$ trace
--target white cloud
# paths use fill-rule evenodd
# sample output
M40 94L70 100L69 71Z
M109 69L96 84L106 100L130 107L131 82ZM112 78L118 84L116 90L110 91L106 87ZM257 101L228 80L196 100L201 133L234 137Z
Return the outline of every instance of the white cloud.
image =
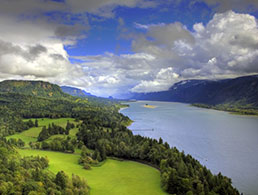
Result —
M130 90L133 92L142 92L146 93L149 92L162 91L171 87L171 84L177 82L178 80L179 75L175 73L174 72L172 68L173 67L169 67L165 69L161 69L157 74L155 79L150 81L143 80L137 85Z
M258 27L257 20L253 16L246 14L238 14L231 11L219 14L215 14L213 18L205 27L197 29L194 35L195 37L196 43L191 54L193 55L197 63L203 64L203 70L207 71L204 67L212 64L217 66L219 70L219 74L224 74L228 72L235 74L239 74L258 73L257 61L258 63ZM216 62L211 63L210 58L216 60ZM209 72L207 72L207 76L209 76Z
M80 35L81 25L75 26L75 31L69 27L54 23L47 23L43 21L18 21L11 17L0 17L0 42L0 79L7 79L15 78L20 79L36 79L45 80L59 84L81 87L94 94L107 96L131 91L136 92L146 92L167 90L174 83L182 79L197 78L214 78L225 77L229 75L242 75L254 73L258 73L258 26L256 18L248 14L240 14L230 11L224 13L216 14L207 25L200 23L193 25L193 32L189 31L182 23L140 25L138 27L146 29L132 38L132 48L135 53L118 55L107 53L103 55L73 57L84 61L80 64L70 64L69 56L64 48L65 45L74 43ZM71 9L79 11L84 9L96 13L103 7L111 7L105 14L112 13L113 5L121 5L130 7L139 6L152 6L144 1L136 0L123 2L114 0L104 1L100 0L95 2L91 1L87 9L81 0L77 5L72 5ZM121 17L118 21L121 26L125 24ZM34 2L26 0L24 2Z
M129 88L135 86L140 80L145 78L149 80L152 70L153 72L152 64L154 67L155 57L149 54L143 53L116 55L112 53L107 53L104 55L76 57L75 58L84 61L81 65L83 70L89 75L87 76L92 78L92 85L86 89L96 95L101 95L105 94L107 96L122 93L128 92Z
M39 28L38 23L33 23L26 21L18 21L11 17L7 18L2 16L0 19L0 42L0 79L30 79L51 81L60 84L71 84L87 86L90 82L85 79L86 74L82 74L81 66L77 66L70 63L68 54L64 48L68 40L56 36L56 25L48 24L42 21L40 23L42 28Z
M146 33L140 33L132 42L132 48L137 53L133 54L115 55L111 53L107 53L104 55L80 57L81 60L85 61L83 64L84 68L93 79L91 90L95 91L98 94L102 94L105 90L109 95L127 92L129 87L134 92L152 92L166 90L170 88L174 83L180 80L194 78L220 78L258 73L258 38L257 21L253 16L246 14L240 14L230 11L225 13L215 14L213 18L207 25L197 24L193 26L194 32L187 30L181 23L175 23L164 25L149 25L146 29Z

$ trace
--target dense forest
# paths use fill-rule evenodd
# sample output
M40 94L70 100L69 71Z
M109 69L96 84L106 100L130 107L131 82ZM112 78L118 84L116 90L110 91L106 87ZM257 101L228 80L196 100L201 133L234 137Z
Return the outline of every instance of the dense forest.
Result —
M130 123L130 119L117 111L123 106L115 101L95 98L91 100L84 98L73 97L58 90L58 94L55 94L55 87L48 88L47 94L52 93L52 96L46 96L43 91L34 94L28 93L28 91L34 91L38 89L38 85L22 84L20 87L19 82L9 82L8 91L1 90L0 97L0 136L2 137L19 132L23 131L38 124L30 121L24 122L23 119L28 118L38 118L47 117L52 118L71 117L81 121L77 135L77 139L68 138L58 138L48 141L49 136L57 134L68 134L71 124L67 123L66 128L62 128L57 125L53 124L48 127L43 127L38 138L38 142L30 143L30 147L39 149L60 151L67 152L73 152L75 146L82 149L81 157L79 163L83 165L85 169L90 169L91 165L103 161L108 157L115 157L138 161L148 164L160 170L163 189L172 194L205 194L209 195L216 194L239 194L237 190L231 185L231 180L221 174L213 175L207 168L203 166L196 160L173 147L171 147L161 139L157 140L144 137L138 135L134 136L131 131L127 129L126 125ZM89 189L87 185L83 180L76 176L69 179L63 171L54 176L44 171L47 166L47 160L43 158L21 158L12 147L23 147L22 141L7 141L3 138L0 143L0 153L1 157L0 164L1 169L0 180L0 194L10 194L14 191L18 194L38 194L41 192L44 194L87 194ZM27 93L23 93L24 89ZM48 83L45 85L52 85Z

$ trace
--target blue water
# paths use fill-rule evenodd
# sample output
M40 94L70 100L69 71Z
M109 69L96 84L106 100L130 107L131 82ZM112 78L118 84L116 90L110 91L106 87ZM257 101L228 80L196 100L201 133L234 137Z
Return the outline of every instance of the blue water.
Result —
M220 172L225 175L231 178L233 184L238 190L246 195L258 195L258 117L233 115L226 112L193 107L186 104L167 102L140 101L129 103L130 107L120 111L125 115L129 116L134 122L129 128L132 130L143 130L154 129L154 131L134 131L134 134L138 134L149 137L158 139L160 137L172 146L176 146L180 151L184 150L185 153L190 154L198 160L215 174ZM153 109L142 107L146 104L158 106Z

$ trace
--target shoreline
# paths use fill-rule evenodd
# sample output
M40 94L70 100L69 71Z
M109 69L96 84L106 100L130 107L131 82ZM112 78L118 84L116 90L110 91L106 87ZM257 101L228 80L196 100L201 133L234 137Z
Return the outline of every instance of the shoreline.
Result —
M251 110L245 109L239 109L237 110L233 109L229 109L225 108L225 109L212 106L203 104L190 104L190 106L211 110L220 111L226 112L233 115L244 116L258 117L258 111L256 112Z
M129 119L129 121L126 121L124 125L128 128L130 126L131 126L134 121L131 119L126 115L124 116L127 116ZM121 111L129 108L131 106L128 105L124 107L122 107L117 111L120 113L124 115L125 114L121 113ZM130 130L132 131L131 128Z
M258 110L256 111L245 109L241 109L237 110L233 109L229 109L225 108L226 109L216 107L209 105L204 104L190 103L176 102L168 101L164 101L156 100L158 101L152 100L137 100L134 102L160 102L173 103L184 104L195 107L200 108L212 110L217 111L221 111L226 112L233 115L245 116L258 117ZM153 109L152 105L147 106L143 105L143 107L147 108L151 108ZM122 108L125 109L129 107L130 106ZM154 106L155 109L158 106Z

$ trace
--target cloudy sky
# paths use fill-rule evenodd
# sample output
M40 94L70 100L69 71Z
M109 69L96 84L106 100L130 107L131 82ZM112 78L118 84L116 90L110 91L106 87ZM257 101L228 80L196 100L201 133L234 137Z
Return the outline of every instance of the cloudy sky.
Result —
M0 0L0 80L13 79L42 80L49 81L57 84L78 87L99 96L117 96L131 92L149 92L166 90L176 82L186 79L202 78L215 79L233 77L258 73L258 0L252 0L195 0L191 1L185 0Z

